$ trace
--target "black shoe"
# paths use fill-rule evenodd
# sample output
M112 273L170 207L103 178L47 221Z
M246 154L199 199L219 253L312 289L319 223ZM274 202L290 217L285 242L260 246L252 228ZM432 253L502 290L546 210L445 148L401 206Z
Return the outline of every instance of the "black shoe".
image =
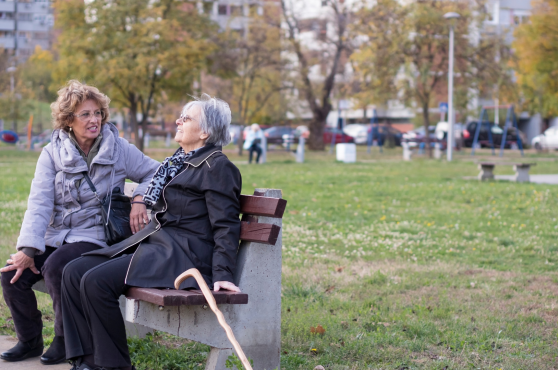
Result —
M55 336L48 350L41 356L40 361L43 365L52 365L61 363L66 362L66 355L65 348L64 337L60 336Z
M28 358L33 357L40 356L42 353L44 348L42 335L39 336L29 341L25 342L20 341L12 348L0 354L0 358L6 361L12 362L21 361Z

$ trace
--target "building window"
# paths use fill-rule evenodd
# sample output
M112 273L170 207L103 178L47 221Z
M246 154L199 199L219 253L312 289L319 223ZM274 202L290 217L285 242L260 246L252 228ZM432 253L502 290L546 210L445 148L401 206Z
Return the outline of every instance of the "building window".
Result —
M32 19L33 15L30 13L18 13L18 20L21 21L32 21Z
M225 15L229 14L227 12L227 5L220 4L219 6L218 4L218 15Z
M213 2L204 2L203 5L203 10L204 14L209 14L209 15L213 13Z
M249 15L252 17L256 16L258 13L258 8L259 8L258 4L250 4L249 7Z
M243 14L243 9L242 5L231 5L230 8L230 12L232 16L242 16Z

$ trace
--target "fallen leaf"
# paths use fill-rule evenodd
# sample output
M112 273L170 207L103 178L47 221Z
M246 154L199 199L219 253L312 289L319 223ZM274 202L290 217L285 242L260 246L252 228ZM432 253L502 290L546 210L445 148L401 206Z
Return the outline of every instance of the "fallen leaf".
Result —
M311 327L310 330L311 333L316 334L322 335L325 334L325 329L320 325L316 326L318 327Z
M313 202L317 202L317 199L313 198L312 199Z
M348 322L344 321L341 321L341 326L343 329L347 329L349 326Z
M333 291L335 288L335 286L333 285L329 287L325 290L325 293L329 293Z
M295 215L299 213L299 211L294 210L290 210L289 213Z
M410 361L413 361L411 362L420 363L424 363L428 361L428 359L414 359Z
M339 273L343 272L344 266L338 266L340 267L335 267L335 271Z

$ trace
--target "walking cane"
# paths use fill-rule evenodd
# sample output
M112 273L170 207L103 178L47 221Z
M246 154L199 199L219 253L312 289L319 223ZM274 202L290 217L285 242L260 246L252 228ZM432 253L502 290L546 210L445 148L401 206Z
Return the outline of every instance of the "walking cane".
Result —
M229 340L232 344L246 370L253 370L240 345L236 339L230 327L227 323L222 313L218 308L214 297L205 281L199 271L195 268L191 268L180 275L176 278L174 286L178 290L183 281L190 277L194 277L201 289L211 309L216 315L220 325L223 327Z

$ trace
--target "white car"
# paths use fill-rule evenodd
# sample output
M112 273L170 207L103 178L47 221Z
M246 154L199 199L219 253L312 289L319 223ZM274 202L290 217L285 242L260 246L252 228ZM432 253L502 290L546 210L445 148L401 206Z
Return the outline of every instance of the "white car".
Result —
M343 132L347 135L353 137L355 144L366 144L368 139L368 133L369 125L363 124L350 124L343 127Z
M558 127L550 127L542 134L538 135L532 139L531 144L538 152L544 149L558 149Z

